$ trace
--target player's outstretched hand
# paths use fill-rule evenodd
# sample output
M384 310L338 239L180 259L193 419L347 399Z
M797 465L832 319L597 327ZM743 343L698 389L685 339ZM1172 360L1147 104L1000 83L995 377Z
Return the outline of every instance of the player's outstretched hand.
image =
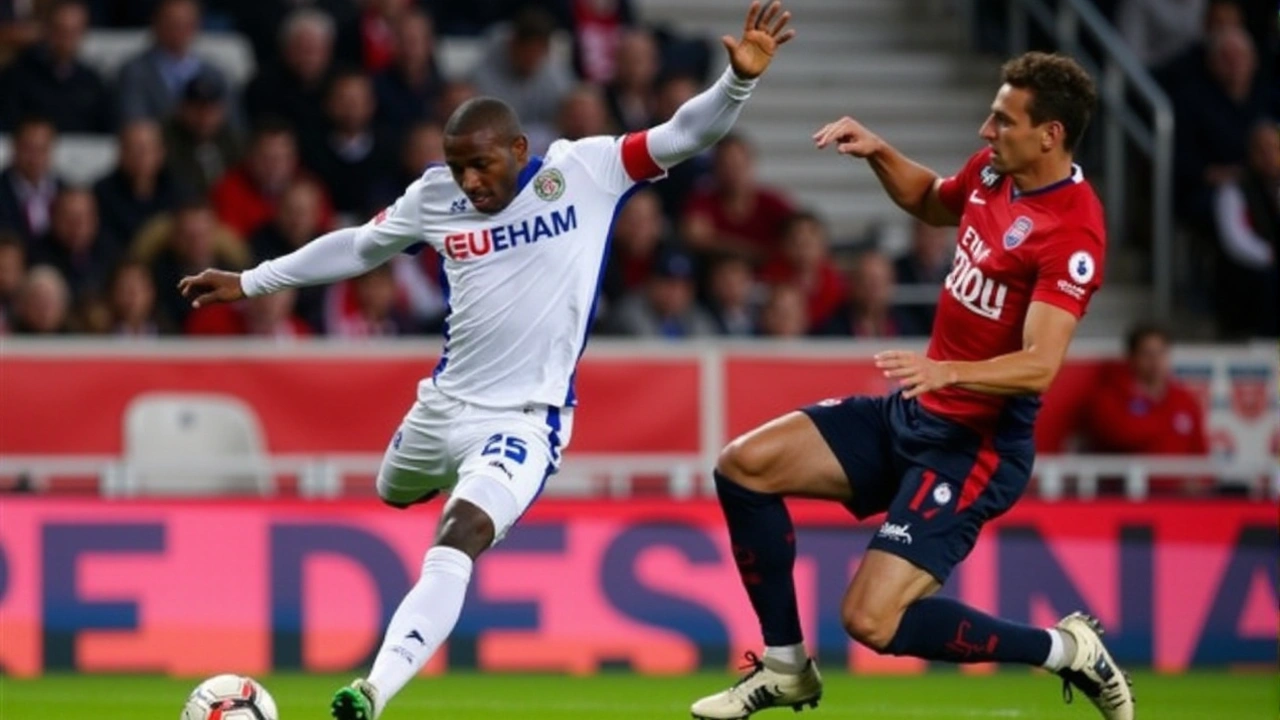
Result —
M813 138L818 149L824 149L834 142L839 153L858 158L865 158L877 152L884 145L882 140L853 118L846 116L825 126L814 134Z
M897 380L898 385L903 389L903 397L908 399L917 397L925 393L947 387L955 383L952 371L944 364L910 351L887 351L876 354L875 365L883 371L884 377Z
M207 269L194 276L187 276L181 279L178 286L183 298L194 298L192 302L193 307L198 308L217 302L232 302L245 297L240 281L240 273L211 269Z
M731 65L738 76L745 79L755 78L763 74L769 65L778 47L795 37L795 30L785 30L791 15L789 11L783 11L780 0L774 0L762 11L758 0L752 2L747 14L742 37L738 40L729 35L723 36L722 41L729 53Z

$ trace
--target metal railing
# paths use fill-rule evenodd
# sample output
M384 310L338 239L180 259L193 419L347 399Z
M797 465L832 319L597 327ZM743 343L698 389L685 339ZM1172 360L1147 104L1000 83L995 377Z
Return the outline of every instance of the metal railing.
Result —
M382 459L382 454L280 455L251 458L202 459L196 464L184 460L136 462L109 455L0 456L0 479L27 477L36 492L57 492L60 484L71 479L89 479L99 496L115 498L193 495L182 488L182 479L186 473L222 473L232 477L261 472L264 479L255 493L267 497L279 494L276 478L287 476L297 478L296 495L307 499L373 495L372 481ZM1223 459L1186 456L1044 455L1037 457L1034 472L1036 483L1031 495L1047 500L1098 497L1103 478L1119 479L1125 497L1138 501L1149 496L1152 478L1215 478L1221 485L1241 488L1254 498L1280 498L1280 459L1267 457ZM638 455L569 453L561 472L548 483L544 493L554 497L625 498L640 494L661 496L679 500L716 496L700 454ZM168 474L163 487L145 486L137 481L143 472ZM637 489L637 478L652 480L644 489ZM77 486L92 493L83 482Z
M1105 198L1108 236L1114 243L1124 236L1126 213L1127 160L1125 137L1152 162L1151 203L1153 310L1158 319L1168 320L1172 311L1174 263L1173 190L1174 116L1170 100L1108 20L1087 0L1054 0L1056 7L1047 0L1009 0L1009 51L1018 55L1029 48L1029 20L1033 20L1046 32L1053 36L1060 50L1076 58L1095 78L1099 78L1100 122L1103 135ZM1105 56L1101 69L1081 47L1082 32L1098 45ZM1129 105L1131 96L1139 97L1150 109L1150 122Z

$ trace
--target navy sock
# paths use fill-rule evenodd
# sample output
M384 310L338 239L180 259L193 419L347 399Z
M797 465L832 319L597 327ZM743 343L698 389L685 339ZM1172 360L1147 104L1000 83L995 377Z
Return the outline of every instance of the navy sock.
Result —
M890 654L957 663L998 662L1040 666L1047 660L1051 645L1050 635L1043 629L998 619L948 598L930 597L916 601L907 607L895 635L885 651Z
M726 519L735 560L748 595L761 625L765 646L777 647L797 644L803 641L792 573L796 555L794 528L787 509L781 497L752 491L716 472L714 476L718 498Z

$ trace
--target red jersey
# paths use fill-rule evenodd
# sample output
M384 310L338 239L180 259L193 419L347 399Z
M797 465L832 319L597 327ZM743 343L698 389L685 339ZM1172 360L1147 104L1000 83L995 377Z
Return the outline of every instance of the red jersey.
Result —
M1151 397L1137 384L1127 368L1121 367L1112 371L1091 398L1085 410L1086 427L1094 451L1106 453L1197 455L1206 455L1209 449L1204 427L1204 408L1189 390L1175 381L1170 381L1161 397Z
M941 182L938 193L943 204L960 217L956 254L939 300L927 357L945 361L981 361L1023 349L1023 324L1031 302L1046 302L1081 317L1102 280L1106 246L1104 216L1100 201L1077 165L1069 178L1035 191L1018 194L1012 180L990 167L990 148L975 153L958 174ZM1039 406L1039 397L993 395L952 387L922 396L921 403L929 411L984 431L1003 429L1029 433Z

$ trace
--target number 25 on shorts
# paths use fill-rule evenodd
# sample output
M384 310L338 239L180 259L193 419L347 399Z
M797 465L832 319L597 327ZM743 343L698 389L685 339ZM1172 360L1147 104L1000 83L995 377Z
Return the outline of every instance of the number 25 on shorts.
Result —
M494 434L487 439L481 454L482 456L501 455L519 464L523 463L527 456L527 446L525 441L517 437L499 434Z

